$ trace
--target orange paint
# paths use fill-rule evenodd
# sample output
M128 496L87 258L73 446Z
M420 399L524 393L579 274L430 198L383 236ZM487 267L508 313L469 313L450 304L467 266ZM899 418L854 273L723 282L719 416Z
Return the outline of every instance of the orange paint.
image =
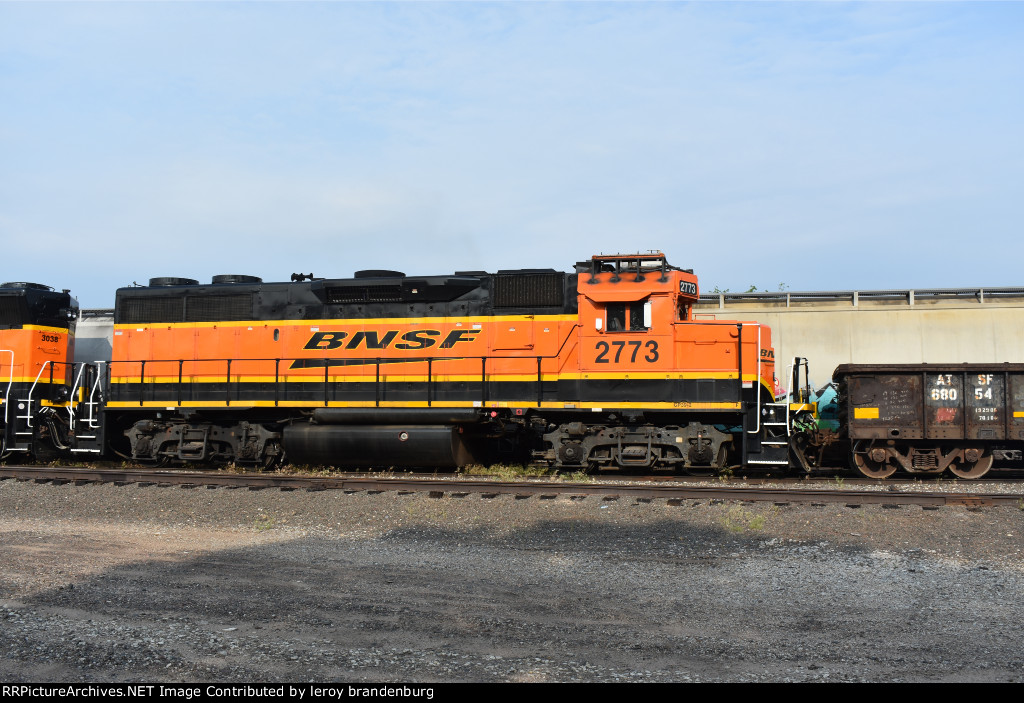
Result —
M10 380L16 383L32 383L38 378L40 383L49 383L52 367L54 383L66 384L70 381L74 336L64 329L34 326L26 326L18 329L0 329L0 351L0 364L0 386L5 387Z
M424 379L428 373L435 382L479 379L485 367L488 379L536 380L539 366L542 378L693 378L736 379L741 372L748 388L758 377L769 399L774 387L774 360L770 329L755 323L690 319L689 308L699 295L695 275L673 269L665 274L646 272L638 282L636 273L580 273L578 283L578 314L418 318L358 319L119 325L115 328L111 377L114 382L162 381L217 382L226 379L229 359L231 379L271 382L329 377L332 381L385 379Z

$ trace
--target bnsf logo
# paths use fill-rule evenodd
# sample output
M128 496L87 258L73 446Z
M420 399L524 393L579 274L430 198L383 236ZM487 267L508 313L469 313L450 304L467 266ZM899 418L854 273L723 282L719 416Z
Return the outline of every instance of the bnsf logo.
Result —
M350 338L348 333L342 331L314 333L303 347L306 350L333 350L343 348L347 350L353 350L362 346L367 349L385 349L391 347L402 350L420 350L435 346L440 340L440 348L445 349L454 347L458 343L473 341L474 336L482 330L452 330L441 340L442 331L425 329L409 331L399 336L399 331L392 330L381 333L377 331L361 331L354 333ZM396 339L401 340L393 344Z
M769 359L774 360L775 357L773 349L761 349L761 359Z

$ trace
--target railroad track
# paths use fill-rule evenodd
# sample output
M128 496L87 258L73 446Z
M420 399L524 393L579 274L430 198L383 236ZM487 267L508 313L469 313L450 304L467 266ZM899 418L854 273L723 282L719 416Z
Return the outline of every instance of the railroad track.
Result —
M244 488L250 490L277 489L282 490L425 493L434 498L463 497L474 494L492 498L501 495L546 499L561 497L580 500L593 496L605 501L631 499L644 503L658 498L674 505L693 500L773 502L777 505L842 503L852 507L868 504L895 506L912 505L931 508L950 505L976 507L1003 505L1024 506L1024 496L1016 494L972 493L952 491L920 491L921 484L911 484L915 490L899 490L899 484L889 484L885 490L853 490L831 486L827 488L775 488L748 484L724 483L712 486L665 485L659 482L635 481L601 481L582 483L535 480L507 481L437 476L410 478L402 475L322 476L246 473L203 472L112 468L72 467L0 466L0 478L45 483L107 483L192 488Z

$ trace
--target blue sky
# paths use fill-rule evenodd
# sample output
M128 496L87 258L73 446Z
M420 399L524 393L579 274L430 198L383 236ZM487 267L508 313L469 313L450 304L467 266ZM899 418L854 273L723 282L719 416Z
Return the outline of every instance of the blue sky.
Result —
M114 288L157 276L184 276L206 281L216 273L245 273L285 281L293 271L343 278L362 268L390 268L420 275L458 270L550 267L564 270L595 253L660 249L677 265L695 269L703 288L827 289L1023 285L1021 237L1024 197L1024 3L627 3L0 2L0 280L31 280L74 291L85 308L111 305Z

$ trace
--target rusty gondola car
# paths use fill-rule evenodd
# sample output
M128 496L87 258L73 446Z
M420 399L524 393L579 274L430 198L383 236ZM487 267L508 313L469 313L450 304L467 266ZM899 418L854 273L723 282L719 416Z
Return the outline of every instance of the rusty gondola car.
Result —
M846 440L852 465L867 477L885 478L900 470L915 474L940 474L946 470L958 477L972 479L985 475L996 460L1019 462L1024 444L1024 364L845 364L838 367L832 377L838 388L840 439Z

